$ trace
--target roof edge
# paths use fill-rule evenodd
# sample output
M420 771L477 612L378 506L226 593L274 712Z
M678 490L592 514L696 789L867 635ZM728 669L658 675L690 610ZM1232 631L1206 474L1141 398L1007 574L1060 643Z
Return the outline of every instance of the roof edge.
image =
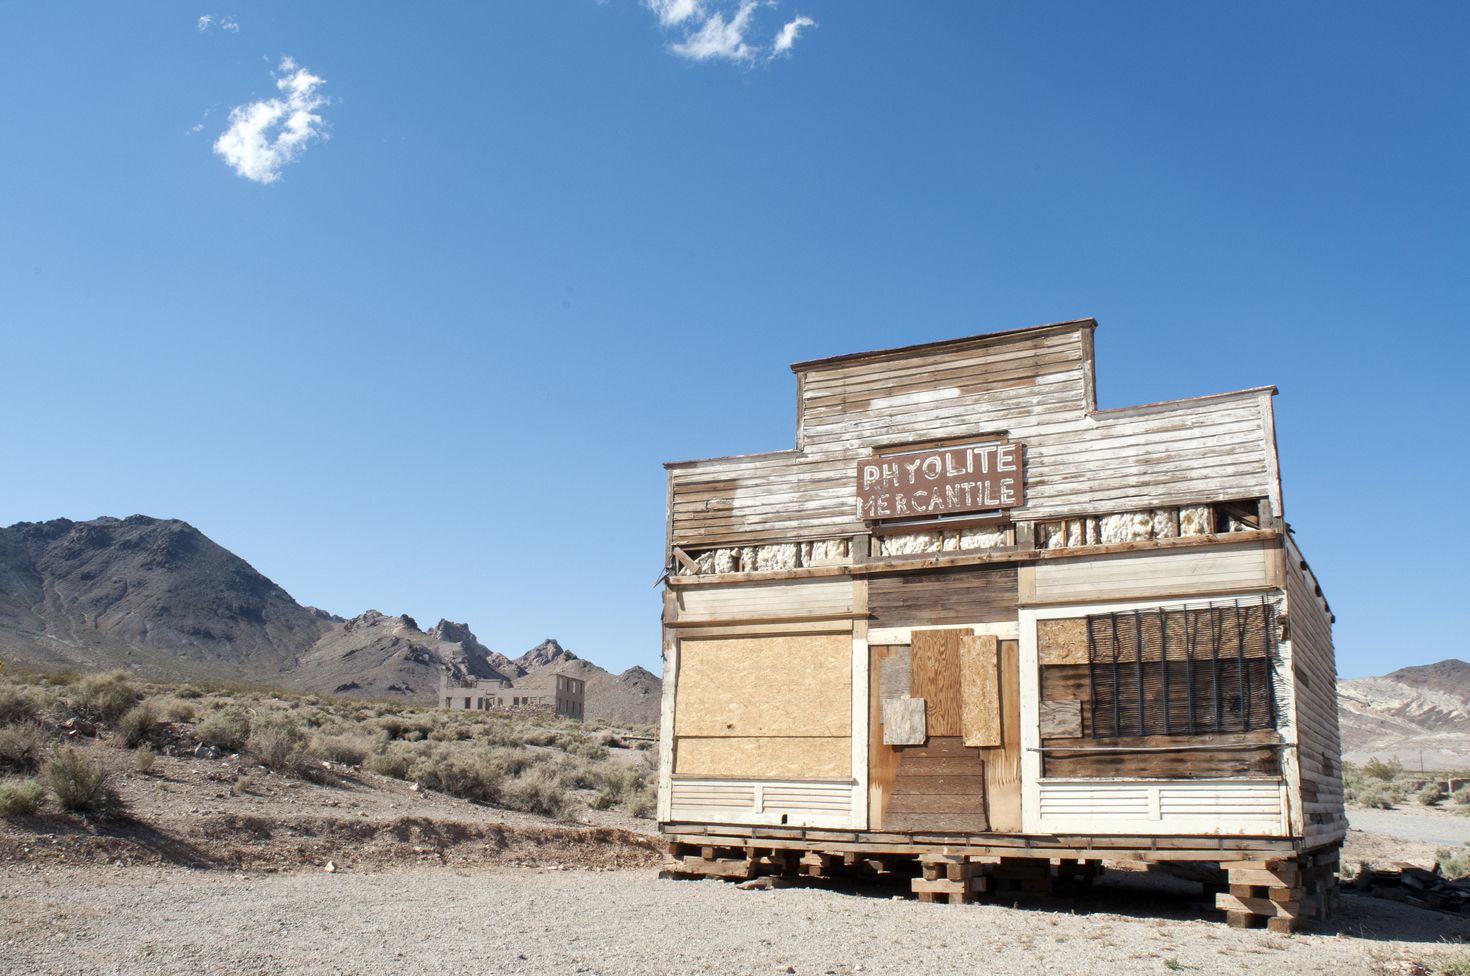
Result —
M1085 328L1096 330L1098 323L1093 317L1076 319L948 339L888 348L851 353L793 363L789 366L793 373L833 367L863 360L902 355L954 346L1012 337L1021 334L1054 330Z

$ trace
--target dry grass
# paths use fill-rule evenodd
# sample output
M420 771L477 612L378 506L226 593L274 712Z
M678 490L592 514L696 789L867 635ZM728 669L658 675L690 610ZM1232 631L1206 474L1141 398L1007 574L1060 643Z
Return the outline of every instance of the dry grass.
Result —
M0 780L0 817L11 817L28 816L37 812L44 802L45 794L41 786L33 780L26 779Z
M81 720L100 739L134 750L136 771L147 774L156 752L187 755L203 744L279 774L317 780L360 768L474 802L564 819L575 818L586 806L644 817L653 814L654 754L646 752L632 765L614 759L612 749L648 748L647 730L627 730L559 719L480 712L449 712L404 703L338 699L240 686L149 683L117 672L83 676L67 673L0 676L0 728L0 769L20 774L42 770L62 809L99 813L114 810L110 785L94 779L84 760L72 749L52 750L63 735L76 733L72 721ZM249 791L248 776L235 789Z
M66 746L56 752L46 764L44 774L47 784L62 809L71 812L87 813L102 817L114 816L122 812L124 808L121 798L112 786L108 772L100 766L84 757L73 747Z

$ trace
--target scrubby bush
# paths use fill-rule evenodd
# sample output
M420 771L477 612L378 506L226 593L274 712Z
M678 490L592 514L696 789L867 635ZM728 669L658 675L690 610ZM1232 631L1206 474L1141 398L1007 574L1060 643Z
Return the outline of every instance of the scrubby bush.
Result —
M159 720L155 709L151 703L145 700L134 706L121 716L117 723L117 733L123 745L129 748L135 748L153 739L159 731Z
M1442 874L1447 878L1456 879L1470 875L1470 844L1457 848L1441 848L1436 851L1436 861Z
M24 773L32 772L39 768L47 746L47 740L40 727L32 723L27 722L0 726L0 769Z
M1394 795L1385 783L1364 785L1356 792L1356 802L1363 807L1379 809L1391 809L1394 805Z
M141 699L141 692L125 673L119 671L85 676L72 687L70 700L79 713L87 718L100 723L111 724L117 721Z
M502 805L509 808L562 820L571 819L577 809L577 802L570 794L567 787L552 766L544 765L529 769L513 780L505 788Z
M1434 976L1470 976L1470 954L1463 951L1458 951L1435 962L1429 972Z
M35 717L37 710L36 700L27 690L7 683L0 684L0 725L29 721Z
M1430 782L1423 785L1415 794L1416 799L1421 805L1432 806L1439 804L1445 797L1444 790L1441 784L1437 782Z
M312 762L307 749L308 738L295 717L288 713L256 714L250 725L250 730L243 750L251 761L274 771L298 774Z
M314 740L312 748L315 753L328 760L350 766L361 766L384 749L385 743L384 738L359 734L349 733L332 735L320 735Z
M1395 759L1386 761L1375 758L1368 759L1359 769L1364 777L1388 783L1398 778L1403 771L1402 763Z
M160 720L173 723L184 723L194 721L197 715L197 711L194 705L180 696L167 696L148 699L148 703L152 704Z
M1466 785L1455 790L1451 796L1452 801L1457 805L1463 807L1470 807L1470 785Z
M377 719L375 723L376 727L385 732L390 740L397 741L419 741L425 738L433 729L432 724L421 720L414 720L406 719L398 715L390 714Z
M146 775L150 773L156 760L156 753L149 745L141 745L135 750L134 761L135 768L138 773Z
M224 708L212 712L197 724L195 731L199 740L208 745L230 752L237 752L243 748L250 733L250 719L248 714L238 708Z
M45 795L43 789L36 781L27 779L0 780L0 818L27 816L36 813L44 802Z
M602 773L602 782L592 800L591 804L595 809L604 810L619 808L636 817L650 817L656 808L656 795L653 790L648 768L634 767L611 767Z
M123 802L111 785L109 773L99 765L83 757L75 748L68 746L56 752L45 765L45 777L47 784L63 810L87 813L105 817L119 813L125 808Z

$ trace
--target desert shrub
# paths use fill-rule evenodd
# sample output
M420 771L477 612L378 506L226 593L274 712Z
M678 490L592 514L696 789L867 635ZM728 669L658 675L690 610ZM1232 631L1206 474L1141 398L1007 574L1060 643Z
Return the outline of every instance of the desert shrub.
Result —
M233 795L245 795L252 792L254 785L254 780L253 776L247 773L241 773L233 782L230 788Z
M75 748L69 746L57 751L46 764L44 773L47 784L63 810L107 816L119 813L124 809L124 803L112 787L109 773L99 765L83 757Z
M1381 760L1375 757L1368 760L1359 768L1365 778L1379 780L1386 783L1391 782L1400 776L1403 771L1402 763L1395 759L1387 761Z
M1436 862L1445 878L1457 879L1470 875L1470 844L1456 848L1441 848L1436 851Z
M603 771L602 782L590 803L595 809L604 810L619 808L635 817L651 817L656 807L656 795L653 789L648 769L636 767L612 767Z
M0 725L29 721L35 717L37 710L37 703L28 690L7 683L0 685Z
M225 708L212 712L196 725L196 734L200 742L230 752L237 752L244 747L250 732L250 716L242 710L235 708Z
M32 772L39 768L47 746L47 740L40 726L27 722L0 726L0 769L25 773Z
M0 780L0 817L15 817L32 815L41 807L45 797L44 790L36 781L27 779Z
M375 726L385 732L391 741L419 741L425 738L433 729L432 724L419 720L406 719L396 714L383 716L375 721Z
M117 724L117 733L123 744L129 748L135 748L151 740L159 732L159 721L156 711L149 701L146 700L132 707L119 718Z
M197 713L195 706L190 702L178 696L167 696L147 699L147 704L151 704L160 720L173 723L183 723L195 721Z
M299 773L309 765L311 758L307 749L308 738L295 716L285 713L268 713L263 715L258 714L250 724L250 729L243 752L254 762L268 769L288 773Z
M1451 800L1457 805L1464 807L1470 807L1470 785L1466 785L1455 790L1451 795Z
M486 749L458 750L439 748L424 751L410 769L408 777L430 788L461 798L483 803L494 804L500 801L508 774L505 766L495 753Z
M577 803L554 768L547 764L529 769L510 782L503 793L502 805L508 808L541 815L561 820L571 819L577 809Z
M1365 785L1356 792L1356 802L1363 807L1379 809L1391 809L1394 805L1394 794L1385 783Z
M608 746L602 743L583 736L570 736L563 740L562 747L567 754L593 761L600 761L607 760L610 754Z
M1428 971L1434 976L1470 976L1470 953L1459 951L1437 960Z
M313 744L313 751L324 759L351 766L361 766L384 749L385 742L382 737L348 733L350 734L320 735L315 738Z
M418 758L418 753L401 743L390 744L383 752L368 759L364 767L370 771L387 777L408 780L414 764Z
M70 699L73 705L81 715L99 723L110 724L117 721L140 700L141 694L138 688L125 673L119 671L100 674L92 674L84 677L71 688Z
M146 775L150 773L156 760L156 754L152 748L146 744L140 746L135 750L134 759L134 765L137 772Z
M203 692L199 689L191 685L182 685L175 690L174 694L177 698L189 700L203 698Z
M1424 784L1415 794L1415 799L1421 804L1427 806L1435 806L1445 798L1443 787L1437 782L1430 782Z
M568 789L599 789L605 783L605 772L603 768L588 762L570 757L564 757L551 766Z

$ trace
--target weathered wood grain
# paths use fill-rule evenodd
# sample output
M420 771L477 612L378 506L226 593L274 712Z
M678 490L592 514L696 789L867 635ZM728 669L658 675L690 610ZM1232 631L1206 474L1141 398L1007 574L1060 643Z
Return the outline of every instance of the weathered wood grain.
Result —
M962 732L962 704L960 679L959 641L969 630L914 630L911 639L911 693L916 698L923 698L927 704L928 734L932 736L960 736Z
M926 703L924 698L899 697L883 699L880 704L881 718L883 729L883 744L893 746L922 745L926 737Z
M1039 731L1043 741L1050 739L1069 739L1080 738L1082 734L1081 701L1076 699L1041 701L1039 712Z
M1015 619L1017 600L1017 578L1015 565L969 567L877 576L869 580L869 610L873 627L893 627L967 623L999 622Z
M883 699L897 698L911 695L911 681L910 648L906 645L893 645L879 663L879 680L878 695Z
M1019 655L1017 641L1000 641L999 645L1000 693L1002 722L1000 747L979 750L985 768L987 813L992 829L1004 832L1021 830L1021 766L1022 750L1019 707Z

